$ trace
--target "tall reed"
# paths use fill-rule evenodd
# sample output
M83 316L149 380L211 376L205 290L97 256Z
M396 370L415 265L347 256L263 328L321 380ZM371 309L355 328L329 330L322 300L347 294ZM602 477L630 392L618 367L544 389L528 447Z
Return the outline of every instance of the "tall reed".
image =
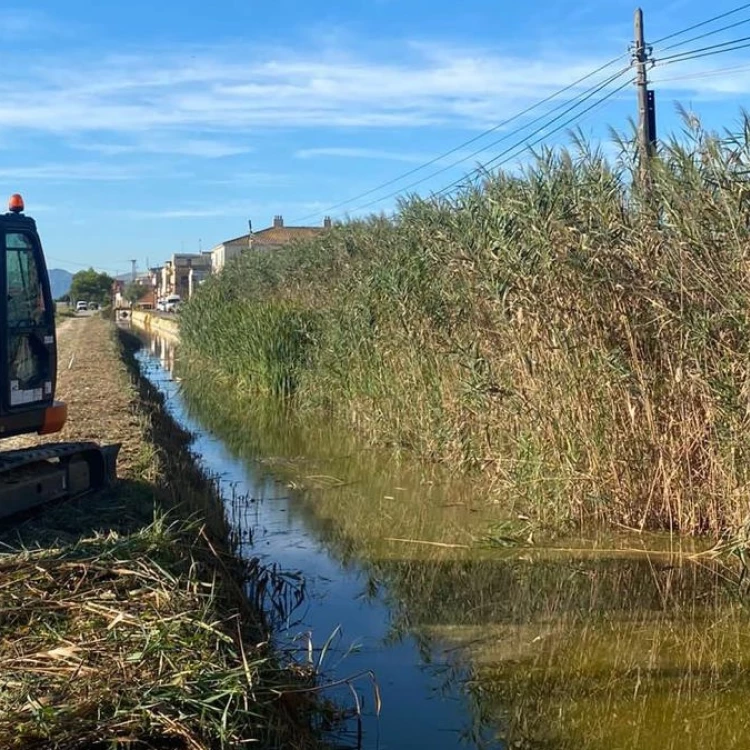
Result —
M374 443L393 446L485 475L497 501L515 504L545 521L574 519L694 532L718 532L741 523L747 511L750 394L749 363L748 223L750 119L745 117L739 132L720 137L703 131L699 122L685 114L685 131L662 145L653 167L649 200L635 188L632 144L620 137L621 157L610 160L575 133L569 149L541 151L521 172L488 175L451 198L405 199L394 216L347 222L314 240L272 254L246 253L209 281L184 311L180 330L189 355L211 359L247 393L288 396L301 413L332 414Z

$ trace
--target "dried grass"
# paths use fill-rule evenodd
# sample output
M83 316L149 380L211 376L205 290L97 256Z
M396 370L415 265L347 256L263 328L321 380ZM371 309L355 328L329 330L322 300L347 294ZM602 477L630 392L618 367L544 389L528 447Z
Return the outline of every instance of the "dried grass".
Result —
M123 442L121 480L112 491L55 506L0 535L0 747L20 750L119 747L205 750L254 743L261 747L308 748L321 746L316 726L336 718L322 699L315 697L315 674L273 647L261 608L270 603L264 594L251 603L243 588L290 597L284 578L254 562L244 565L227 549L227 526L210 479L198 470L189 451L189 436L166 415L157 393L139 376L129 347L122 348L109 323L96 317L67 321L60 330L60 362L73 360L74 367L60 369L59 392L70 405L70 420L61 438Z
M744 523L750 479L750 334L748 180L750 169L750 117L734 133L707 134L694 117L685 115L685 134L663 142L653 168L649 202L635 188L633 144L620 137L621 159L611 160L576 136L572 148L541 152L521 174L487 174L452 198L404 200L395 216L353 221L300 246L269 254L245 253L207 283L181 314L181 338L190 355L219 369L248 399L280 395L313 420L333 416L371 442L441 462L483 478L504 513L521 511L543 525L600 524L718 536Z

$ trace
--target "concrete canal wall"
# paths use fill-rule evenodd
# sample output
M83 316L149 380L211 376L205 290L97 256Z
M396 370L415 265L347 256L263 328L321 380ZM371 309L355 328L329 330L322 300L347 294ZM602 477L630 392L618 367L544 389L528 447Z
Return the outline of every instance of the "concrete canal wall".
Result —
M160 334L175 339L179 339L179 328L178 321L174 315L137 310L131 312L131 321L134 326L143 330Z

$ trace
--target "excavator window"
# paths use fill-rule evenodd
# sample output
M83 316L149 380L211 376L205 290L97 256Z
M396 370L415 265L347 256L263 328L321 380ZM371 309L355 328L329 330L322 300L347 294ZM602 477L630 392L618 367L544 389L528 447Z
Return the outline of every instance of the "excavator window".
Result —
M45 400L51 396L52 356L45 339L50 333L42 279L40 273L40 251L36 247L32 237L22 232L5 232L7 341L9 387L9 403L12 408Z
M21 233L7 233L6 238L6 264L8 315L7 319L9 326L18 326L37 325L44 320L44 300L34 250L29 237Z

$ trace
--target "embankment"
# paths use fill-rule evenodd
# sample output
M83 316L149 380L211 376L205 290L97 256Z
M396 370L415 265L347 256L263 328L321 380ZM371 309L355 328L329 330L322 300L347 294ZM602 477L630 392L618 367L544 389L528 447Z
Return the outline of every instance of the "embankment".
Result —
M748 254L747 181L734 165L750 161L750 146L744 138L713 140L696 126L690 141L665 143L654 169L648 202L634 188L629 152L615 165L581 143L576 152L545 153L521 175L498 174L449 198L404 201L394 219L376 218L342 225L312 241L270 254L246 253L210 280L180 314L183 353L214 368L218 376L248 399L285 399L310 420L332 417L370 441L451 465L484 480L490 498L503 512L522 511L542 523L610 524L714 535L743 524L750 476L750 295Z
M223 513L211 483L196 467L189 450L189 437L166 415L161 398L139 374L133 358L134 340L126 335L120 342L109 323L98 318L80 318L66 323L60 334L61 367L59 392L70 404L70 422L63 437L123 441L120 481L111 491L48 509L44 514L2 532L0 616L0 746L19 748L82 748L123 743L158 748L231 748L250 742L262 747L321 747L313 727L323 705L306 699L305 689L313 685L316 676L292 664L290 657L274 650L263 614L245 595L245 585L270 591L269 574L256 564L243 564L231 555ZM285 698L289 689L297 690L293 701Z

